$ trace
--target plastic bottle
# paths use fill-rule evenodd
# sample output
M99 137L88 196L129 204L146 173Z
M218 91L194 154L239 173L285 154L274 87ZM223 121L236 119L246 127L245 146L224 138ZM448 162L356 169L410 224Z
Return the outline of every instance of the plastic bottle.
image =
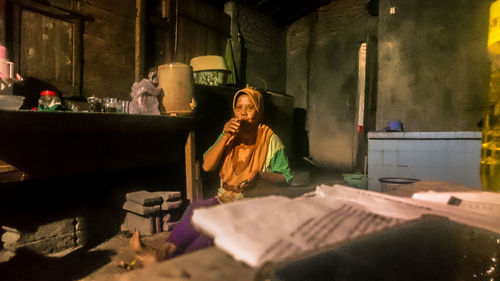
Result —
M500 192L500 0L491 3L490 10L488 44L488 52L491 64L491 71L489 93L489 101L490 109L483 120L482 143L481 154L480 175L481 185L483 190Z
M61 101L59 97L56 92L47 90L45 90L41 92L41 96L40 96L37 110L40 111L54 111L58 109L61 105Z

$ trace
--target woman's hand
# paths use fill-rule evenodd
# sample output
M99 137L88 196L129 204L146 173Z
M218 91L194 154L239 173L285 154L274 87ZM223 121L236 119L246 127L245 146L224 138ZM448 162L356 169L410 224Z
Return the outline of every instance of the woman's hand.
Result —
M204 171L214 171L218 166L224 151L225 146L233 139L237 132L239 128L240 123L238 118L232 118L225 123L223 130L223 135L219 141L208 151L206 153L204 157L202 167Z
M232 136L236 135L240 126L240 122L238 118L231 118L230 120L225 123L223 130L224 134L226 134L230 136Z

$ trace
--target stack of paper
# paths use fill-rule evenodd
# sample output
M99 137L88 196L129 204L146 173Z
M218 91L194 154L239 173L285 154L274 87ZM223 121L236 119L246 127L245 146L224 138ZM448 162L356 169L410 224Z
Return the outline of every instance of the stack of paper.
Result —
M414 199L454 206L455 208L463 210L483 214L489 216L500 217L500 193L496 193L480 191L474 192L439 192L430 191L426 192L420 192L416 193L412 196Z
M416 219L425 214L441 215L458 222L500 233L500 221L497 217L466 211L450 205L408 198L399 197L338 185L330 186L322 185L317 187L316 191L294 199L277 196L249 199L194 211L193 224L202 231L213 237L216 245L229 253L236 259L255 267L270 261L274 262L283 260L298 254L379 231L396 226L406 221Z

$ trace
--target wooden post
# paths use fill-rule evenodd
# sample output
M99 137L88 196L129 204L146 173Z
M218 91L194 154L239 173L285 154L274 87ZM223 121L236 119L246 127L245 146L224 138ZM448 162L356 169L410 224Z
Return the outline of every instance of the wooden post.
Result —
M6 13L5 14L6 6L6 0L0 0L0 45L6 46L6 23L5 19Z
M137 10L135 26L136 27L135 32L135 81L137 82L145 78L145 43L146 21L146 0L136 0L136 10Z
M195 157L195 131L189 131L185 146L185 157L186 179L186 198L192 202L202 198L202 193L199 176L197 175L199 174Z
M83 41L84 27L85 23L82 18L78 18L73 24L74 31L73 32L73 76L72 87L73 95L78 96L83 96Z
M162 16L168 18L168 31L167 36L165 41L165 45L166 55L164 63L176 61L176 57L178 34L178 7L179 3L178 0L162 0Z

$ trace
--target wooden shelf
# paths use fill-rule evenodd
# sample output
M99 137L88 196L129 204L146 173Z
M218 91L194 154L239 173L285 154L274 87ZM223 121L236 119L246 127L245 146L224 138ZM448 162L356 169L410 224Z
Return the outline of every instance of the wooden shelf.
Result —
M103 174L137 169L165 167L165 173L171 172L180 177L185 163L187 196L190 200L197 191L192 188L196 184L194 176L195 164L194 129L197 118L192 116L137 115L112 113L62 112L46 112L15 110L0 110L0 159L24 172L29 180L33 180L62 177L77 177L92 174ZM176 167L176 171L170 171L169 167Z
M196 118L192 116L181 116L151 115L132 114L104 113L75 112L55 111L51 112L47 111L13 110L0 110L0 130L3 132L44 132L48 133L57 131L94 133L103 132L123 132L127 133L152 132L186 131L193 129L195 125Z

